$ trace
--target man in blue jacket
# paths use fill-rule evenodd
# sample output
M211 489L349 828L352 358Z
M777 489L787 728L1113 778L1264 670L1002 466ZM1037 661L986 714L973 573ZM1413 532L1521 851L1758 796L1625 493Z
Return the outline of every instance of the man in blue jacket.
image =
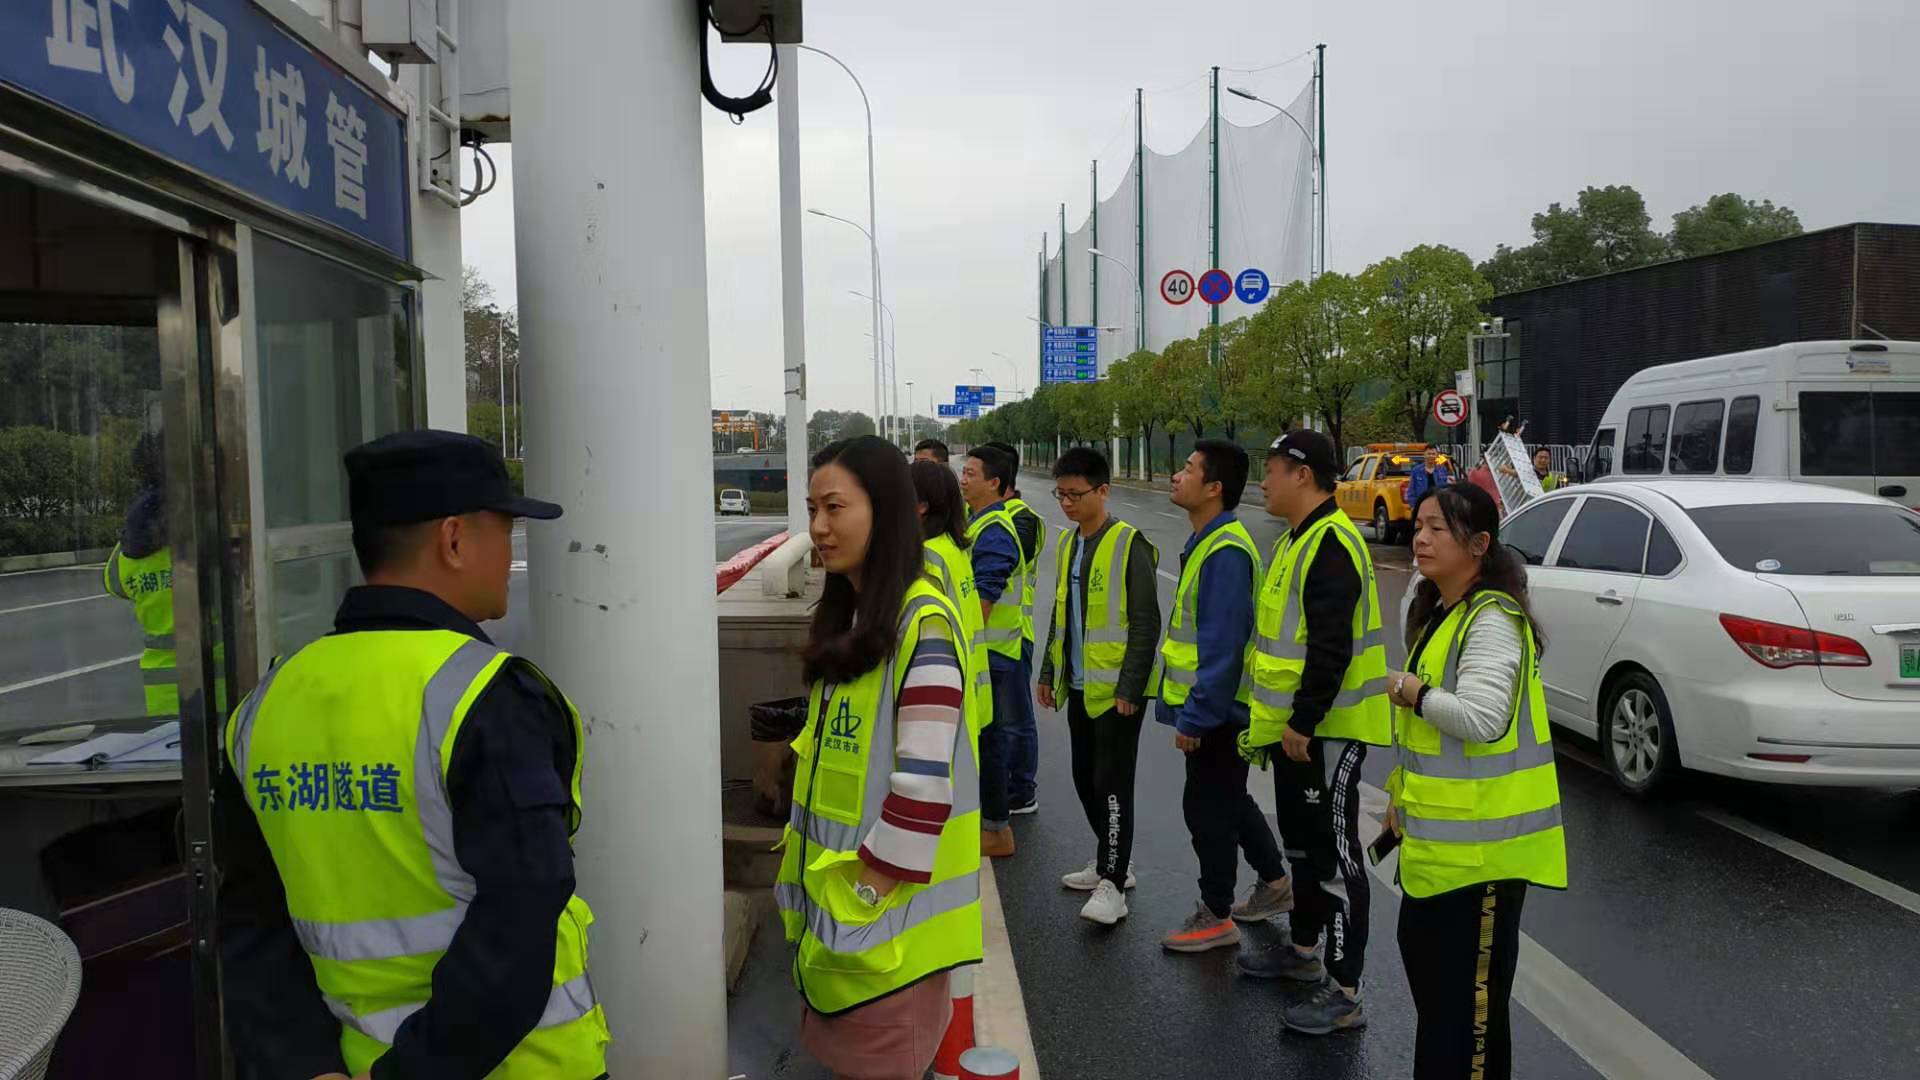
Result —
M1236 748L1240 732L1248 726L1252 686L1246 664L1255 625L1255 596L1262 574L1258 551L1236 514L1249 472L1248 454L1233 442L1210 439L1198 441L1184 468L1173 477L1171 501L1186 511L1193 533L1182 554L1181 573L1161 654L1162 670L1156 719L1175 728L1174 745L1187 756L1183 811L1200 867L1200 901L1185 923L1162 939L1163 948L1177 952L1198 952L1237 945L1242 939L1235 920L1259 921L1292 909L1292 895L1282 854L1265 818L1247 790L1248 765ZM1240 848L1260 878L1247 902L1234 905Z
M1451 476L1437 449L1429 446L1425 451L1422 463L1414 468L1409 481L1407 499L1410 510L1418 505L1419 500L1426 491L1447 487L1451 482Z

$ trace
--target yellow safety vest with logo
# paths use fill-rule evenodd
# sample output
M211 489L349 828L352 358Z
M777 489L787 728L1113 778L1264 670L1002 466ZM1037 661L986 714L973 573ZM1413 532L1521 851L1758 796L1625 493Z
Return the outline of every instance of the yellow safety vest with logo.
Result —
M923 541L925 568L948 601L956 607L962 625L960 633L969 643L975 666L975 677L968 694L977 726L974 734L992 723L992 697L983 622L970 557L947 535L943 533Z
M906 594L892 656L855 680L828 688L818 681L810 689L807 725L792 744L798 755L791 817L782 841L782 861L775 890L788 942L797 943L792 976L811 1009L825 1016L843 1013L952 967L979 962L984 954L979 879L981 859L976 728L968 723L958 732L951 770L954 802L939 837L930 883L901 882L876 906L865 903L853 890L864 864L857 851L880 819L895 761L895 705L923 620L938 616L958 627L958 614L932 584L922 578ZM971 677L972 658L962 651L963 680Z
M1150 560L1157 566L1157 549L1131 525L1116 521L1093 550L1091 572L1082 584L1084 624L1081 664L1082 691L1088 716L1101 717L1114 707L1128 636L1128 587L1126 570L1133 542L1146 543ZM1074 529L1063 529L1057 539L1057 581L1049 659L1053 671L1055 700L1063 702L1068 684L1065 656Z
M1175 604L1159 654L1158 697L1168 705L1177 706L1185 702L1197 678L1199 660L1197 639L1196 606L1201 569L1206 560L1215 552L1229 546L1245 550L1251 564L1252 574L1247 587L1251 590L1262 577L1262 561L1248 532L1237 519L1208 533L1187 559L1176 587ZM1251 661L1254 645L1249 639L1236 701L1247 703L1251 701Z
M1278 539L1258 598L1249 745L1262 746L1280 741L1293 712L1293 701L1306 667L1308 631L1304 610L1304 588L1308 569L1329 537L1344 548L1363 582L1363 593L1351 619L1353 655L1333 704L1314 730L1315 736L1384 746L1392 744L1392 706L1387 694L1387 650L1373 564L1366 543L1346 514L1336 508L1296 537L1290 532Z
M1447 735L1408 708L1395 708L1399 765L1388 784L1404 834L1399 874L1407 896L1426 897L1484 882L1518 878L1558 889L1567 885L1567 866L1556 770L1535 636L1518 603L1505 593L1489 590L1473 593L1444 617L1421 654L1416 673L1426 685L1443 690L1458 685L1459 649L1469 626L1480 616L1517 618L1522 622L1524 643L1522 678L1507 731L1497 742L1465 742Z
M284 883L288 911L327 1007L341 1023L341 1050L349 1073L362 1074L389 1048L402 1023L430 1000L435 963L451 944L476 890L456 856L446 771L467 711L513 656L454 630L360 632L321 637L272 669L227 724L226 749ZM489 1076L493 1080L592 1080L605 1073L609 1030L587 975L587 930L594 919L586 903L575 895L559 917L550 996L539 1024ZM579 826L584 743L579 714L551 682L548 687L572 719L576 753L570 782L572 830Z
M1004 528L1012 544L1017 563L1009 577L1000 601L993 605L985 620L984 636L988 651L1016 660L1021 657L1023 640L1032 637L1031 623L1021 603L1027 572L1026 561L1011 514L1003 507L981 514L970 522L966 536L977 552L979 537L990 527Z
M1035 640L1034 614L1036 606L1038 587L1038 566L1044 552L1047 530L1039 514L1018 497L1010 497L1004 501L1005 510L1017 522L1023 518L1032 518L1037 547L1030 557L1024 547L1019 547L1022 561L1022 590L1020 603L1023 619L1023 637L1029 644ZM1016 527L1016 546L1019 540L1019 533Z
M140 663L146 712L150 716L176 716L179 711L173 596L173 576L170 546L140 557L129 556L117 543L104 569L104 583L108 594L131 602L144 637Z

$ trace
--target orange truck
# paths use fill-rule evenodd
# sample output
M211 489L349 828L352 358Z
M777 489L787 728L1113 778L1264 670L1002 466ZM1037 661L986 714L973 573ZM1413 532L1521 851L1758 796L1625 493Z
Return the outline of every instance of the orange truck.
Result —
M1410 478L1428 448L1426 443L1375 443L1366 445L1366 453L1350 465L1336 488L1337 505L1357 524L1371 524L1376 542L1399 542L1410 538L1412 530L1412 510L1407 497ZM1443 454L1439 461L1449 463Z

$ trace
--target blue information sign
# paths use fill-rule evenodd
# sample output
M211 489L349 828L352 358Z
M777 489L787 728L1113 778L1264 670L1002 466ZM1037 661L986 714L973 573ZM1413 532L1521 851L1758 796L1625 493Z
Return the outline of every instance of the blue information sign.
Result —
M969 386L961 385L955 387L955 404L976 407L996 405L996 387L992 386L975 385Z
M403 259L410 257L405 116L335 68L249 0L12 0L0 4L0 81L20 88L262 201L346 230Z
M1242 303L1250 305L1262 303L1268 296L1272 285L1264 271L1256 268L1249 268L1241 271L1234 282L1235 294Z
M1089 326L1048 326L1043 328L1042 379L1043 383L1094 381L1099 377L1097 327Z
M938 404L937 409L937 415L941 418L966 418L968 414L968 407L957 404Z

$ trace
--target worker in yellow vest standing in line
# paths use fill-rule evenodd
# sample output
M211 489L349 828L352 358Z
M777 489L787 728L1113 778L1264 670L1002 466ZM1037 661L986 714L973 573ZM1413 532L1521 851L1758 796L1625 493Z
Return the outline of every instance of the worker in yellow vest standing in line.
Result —
M1359 834L1361 769L1369 746L1392 745L1391 709L1386 694L1386 651L1374 571L1367 544L1334 500L1339 470L1334 442L1321 432L1296 428L1275 441L1267 459L1264 489L1269 512L1288 521L1289 529L1277 543L1259 596L1251 723L1244 744L1250 759L1275 767L1276 819L1296 883L1290 943L1238 958L1246 974L1317 984L1314 993L1284 1010L1281 1020L1290 1030L1313 1035L1360 1028L1368 1022L1359 994L1369 924L1369 875Z
M951 1016L949 972L982 960L978 786L974 781L976 725L967 718L972 662L958 612L926 573L914 484L899 450L887 440L867 435L830 444L813 457L808 493L809 532L827 575L801 659L810 686L807 725L793 744L798 757L792 815L783 838L776 892L787 940L797 946L791 972L804 1002L801 1041L837 1077L865 1080L919 1080L931 1064Z
M129 506L122 533L107 561L103 576L106 593L133 605L134 614L141 627L143 647L139 663L146 716L170 718L179 714L173 599L173 568L169 539L163 448L160 438L149 432L136 441L131 461L141 489Z
M1014 523L1003 505L1012 470L1011 459L996 449L982 446L971 449L960 476L960 488L971 512L967 535L977 594L982 610L992 692L994 722L981 732L980 777L982 852L991 857L1009 857L1016 851L1008 804L1008 775L1012 748L1008 730L1019 706L1016 698L1029 693L1019 662L1027 633L1020 600L1025 569Z
M974 679L967 691L976 735L993 722L992 691L983 621L968 548L968 511L954 474L947 464L918 458L909 467L915 489L927 573L959 612L962 640L969 644L974 663Z
M477 624L506 615L514 518L557 519L560 506L514 495L498 448L461 433L418 431L386 436L346 454L355 552L368 584L348 591L329 633L273 666L228 722L215 807L223 874L219 905L228 1029L242 1074L280 1077L351 1076L381 1080L593 1080L605 1074L609 1031L586 971L591 910L575 893L571 841L581 822L583 734L579 713L536 666L493 645Z
M1040 515L1023 500L1019 488L1020 457L1016 448L1002 441L985 444L1007 456L1010 466L1005 508L1012 519L1023 559L1020 602L1024 636L1017 672L1023 687L1032 685L1036 639L1034 617L1038 591L1038 572L1048 534ZM1033 695L1024 691L1009 701L1014 708L1005 735L1008 742L1008 807L1012 815L1028 815L1038 812L1037 775L1039 763L1039 741Z

